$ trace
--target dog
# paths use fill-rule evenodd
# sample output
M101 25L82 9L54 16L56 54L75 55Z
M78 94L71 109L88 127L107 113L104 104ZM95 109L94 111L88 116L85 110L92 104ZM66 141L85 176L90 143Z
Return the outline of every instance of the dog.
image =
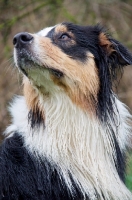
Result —
M125 185L126 150L129 145L131 133L131 129L130 125L131 117L126 107L118 98L112 90L112 82L116 81L118 71L122 71L123 67L132 64L132 55L121 43L114 39L108 34L106 29L100 25L90 26L81 26L66 22L50 27L48 27L35 34L24 32L19 33L15 35L13 40L14 48L14 60L15 64L20 71L23 77L23 90L24 96L19 96L15 97L10 109L12 117L12 123L5 131L6 137L1 146L0 155L0 191L1 199L12 200L132 200L132 195Z

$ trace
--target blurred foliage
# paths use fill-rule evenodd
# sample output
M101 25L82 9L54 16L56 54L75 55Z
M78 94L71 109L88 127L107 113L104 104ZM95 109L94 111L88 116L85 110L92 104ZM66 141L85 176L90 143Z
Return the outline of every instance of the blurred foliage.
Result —
M127 0L123 1L119 0L71 0L20 0L0 0L0 66L0 131L2 132L9 123L9 117L7 111L7 107L8 103L15 93L20 94L22 93L21 82L20 76L14 66L12 53L13 51L12 39L14 35L18 32L24 31L31 32L36 32L45 27L50 26L63 21L68 21L79 24L84 25L92 25L100 23L108 28L109 32L117 39L121 41L130 49L132 49L132 28L131 24L132 16L132 0ZM132 71L131 67L127 67L124 74L123 79L119 84L118 91L119 95L126 104L132 109L132 84L131 75Z

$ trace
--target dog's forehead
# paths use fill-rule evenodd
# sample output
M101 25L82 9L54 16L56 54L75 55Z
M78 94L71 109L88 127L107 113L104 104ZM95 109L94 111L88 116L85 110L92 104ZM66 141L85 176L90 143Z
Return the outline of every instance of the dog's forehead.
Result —
M68 31L66 24L61 23L63 24L58 24L54 26L50 27L47 27L37 33L38 35L43 36L47 36L51 31L52 33L52 30L57 33L62 32L63 32L63 33Z
M53 27L47 27L37 33L37 35L44 36L48 35L48 34L51 30L55 28L55 26L51 26Z

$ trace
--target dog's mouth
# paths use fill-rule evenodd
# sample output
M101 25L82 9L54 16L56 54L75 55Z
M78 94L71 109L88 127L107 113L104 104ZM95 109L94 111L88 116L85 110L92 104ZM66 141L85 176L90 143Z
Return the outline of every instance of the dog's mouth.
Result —
M33 53L34 52L28 50L24 48L20 49L19 48L15 48L14 51L14 59L16 66L20 69L22 73L28 77L29 77L31 72L34 71L40 70L40 74L42 70L43 72L47 70L53 75L57 78L61 78L64 74L60 70L53 68L55 67L49 66L45 63L41 63L39 59L37 58L38 56Z

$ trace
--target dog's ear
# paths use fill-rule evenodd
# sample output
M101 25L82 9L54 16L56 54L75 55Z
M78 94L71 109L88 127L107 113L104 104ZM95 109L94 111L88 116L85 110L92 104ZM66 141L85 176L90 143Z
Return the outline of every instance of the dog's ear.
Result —
M99 35L99 42L100 46L103 50L103 51L107 56L110 63L114 63L114 61L116 65L121 66L132 65L132 54L128 51L126 47L125 47L120 43L116 40L110 37L110 36L103 32L102 31Z
M114 120L115 116L115 108L113 108L113 103L115 100L112 91L112 82L117 80L118 78L118 72L120 71L122 75L122 68L127 65L131 65L132 63L132 56L130 52L120 43L107 34L103 27L100 31L98 39L99 43L99 54L95 61L98 68L99 75L100 81L100 89L98 95L99 100L98 103L98 111L103 121L108 119L109 121L108 113L110 114L113 120Z

